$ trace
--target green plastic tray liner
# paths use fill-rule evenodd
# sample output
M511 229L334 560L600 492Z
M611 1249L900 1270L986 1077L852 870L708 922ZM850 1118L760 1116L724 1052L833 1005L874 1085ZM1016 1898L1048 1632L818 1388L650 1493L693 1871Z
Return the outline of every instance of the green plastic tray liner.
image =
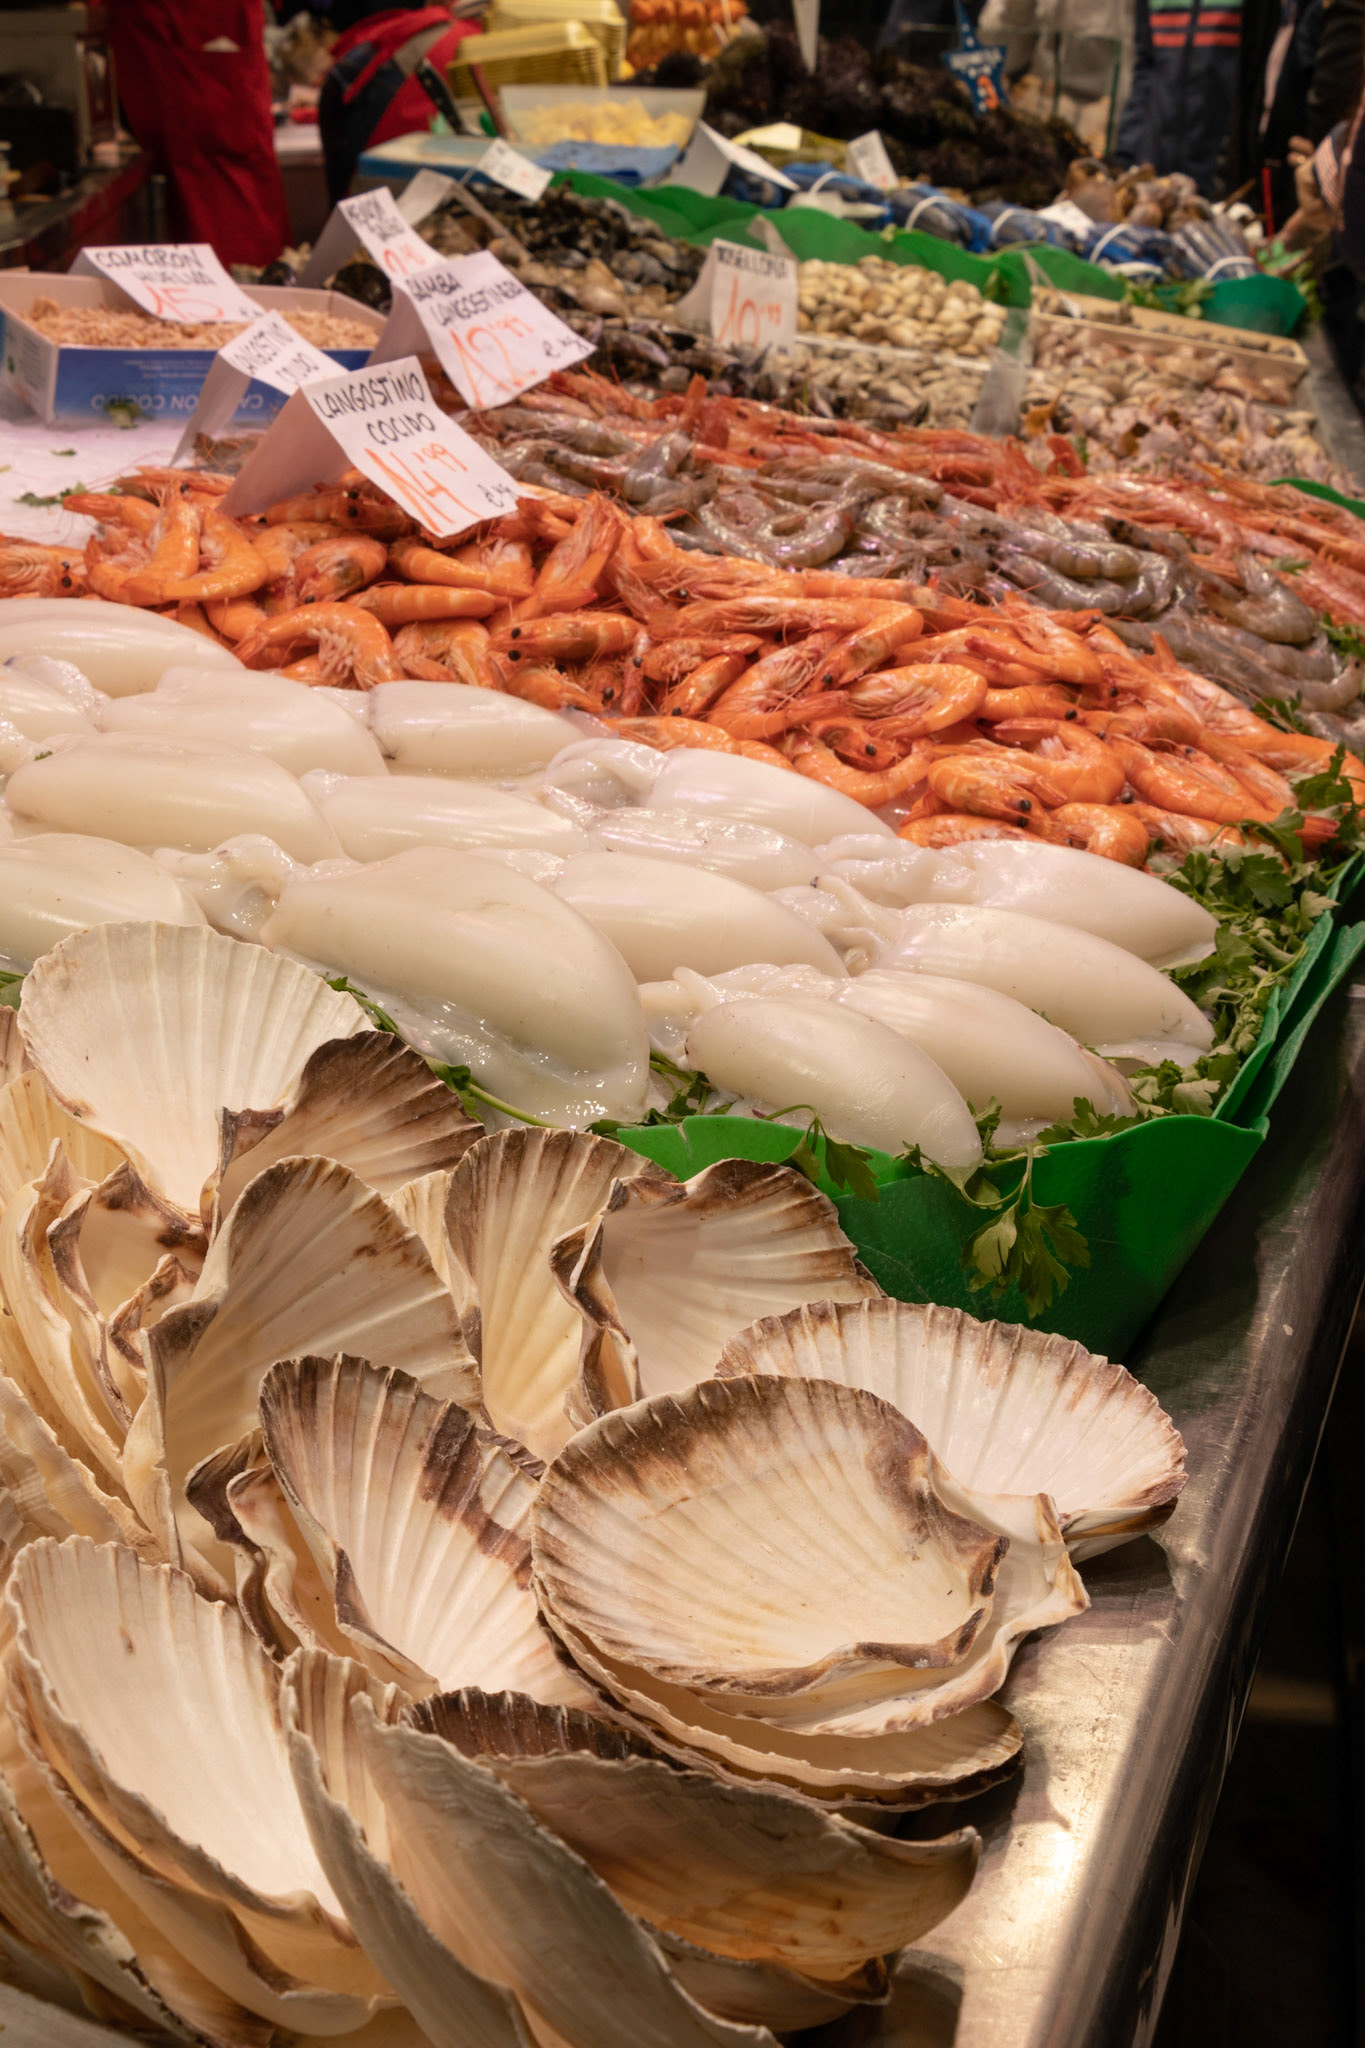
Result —
M964 278L1001 303L1027 307L1032 299L1025 251L1016 247L986 258L962 250L954 244L915 230L873 235L855 224L806 206L770 211L737 200L703 195L681 186L629 188L587 173L566 172L555 178L585 196L614 200L674 238L702 247L718 237L765 246L748 228L760 215L770 222L797 258L853 263L873 255L932 270L952 279ZM1280 334L1292 333L1305 311L1305 301L1295 286L1282 279L1259 276L1216 284L1205 304L1210 322ZM1117 300L1123 297L1124 283L1112 272L1048 245L1030 245L1026 254L1058 288Z

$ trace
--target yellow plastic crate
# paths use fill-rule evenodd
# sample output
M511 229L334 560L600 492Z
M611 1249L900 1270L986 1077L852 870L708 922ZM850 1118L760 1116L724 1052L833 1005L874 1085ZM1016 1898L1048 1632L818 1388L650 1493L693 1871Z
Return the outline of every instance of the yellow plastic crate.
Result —
M603 87L608 83L602 45L592 33L575 21L543 23L465 38L458 46L456 59L449 68L449 82L456 100L476 98L479 94L469 67L478 66L488 86L494 90L509 84L562 84Z
M618 80L624 64L627 32L626 23L614 0L495 0L486 18L485 28L489 34L518 29L531 24L577 22L589 31L602 47L608 82Z

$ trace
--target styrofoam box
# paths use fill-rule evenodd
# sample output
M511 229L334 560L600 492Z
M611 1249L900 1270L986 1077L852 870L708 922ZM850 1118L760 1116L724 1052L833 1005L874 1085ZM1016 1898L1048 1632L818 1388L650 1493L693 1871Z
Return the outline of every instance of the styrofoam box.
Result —
M192 413L214 354L211 350L60 346L27 323L23 314L39 299L50 298L62 306L100 306L127 309L132 303L102 278L0 271L0 355L5 383L45 422L78 424L105 415L112 405L135 404L144 417L184 421ZM372 309L332 290L255 286L246 291L266 311L328 313L372 327L377 341L384 319ZM285 402L283 395L254 380L244 393L233 424L265 426ZM368 360L368 349L326 350L341 370L359 368Z

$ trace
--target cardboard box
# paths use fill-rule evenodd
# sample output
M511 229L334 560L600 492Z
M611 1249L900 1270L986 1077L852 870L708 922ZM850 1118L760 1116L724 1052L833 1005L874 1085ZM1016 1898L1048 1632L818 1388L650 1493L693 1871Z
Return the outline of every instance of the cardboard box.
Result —
M4 381L44 422L78 424L99 420L123 405L137 408L139 417L186 421L192 412L215 352L202 349L106 348L57 345L22 317L35 301L48 297L63 306L108 306L126 310L132 303L101 278L0 271L0 363ZM376 342L384 323L379 313L331 290L256 286L246 293L266 310L330 313L372 328ZM254 381L245 393L232 424L265 426L284 403L284 395ZM368 349L326 350L341 369L360 368L368 359Z

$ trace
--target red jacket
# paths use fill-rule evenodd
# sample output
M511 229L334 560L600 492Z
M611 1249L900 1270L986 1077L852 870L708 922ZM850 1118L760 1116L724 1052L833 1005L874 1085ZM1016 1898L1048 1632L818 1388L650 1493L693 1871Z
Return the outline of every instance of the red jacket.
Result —
M448 30L426 52L427 60L444 76L457 44L466 36L479 30L477 21L450 22L448 8L437 6L418 10L397 10L368 17L338 38L331 53L334 64L364 44L372 45L374 55L357 76L348 82L344 97L347 103L354 101L378 72L409 39L446 21ZM416 79L407 78L368 137L367 147L397 136L429 129L434 110L432 102Z

